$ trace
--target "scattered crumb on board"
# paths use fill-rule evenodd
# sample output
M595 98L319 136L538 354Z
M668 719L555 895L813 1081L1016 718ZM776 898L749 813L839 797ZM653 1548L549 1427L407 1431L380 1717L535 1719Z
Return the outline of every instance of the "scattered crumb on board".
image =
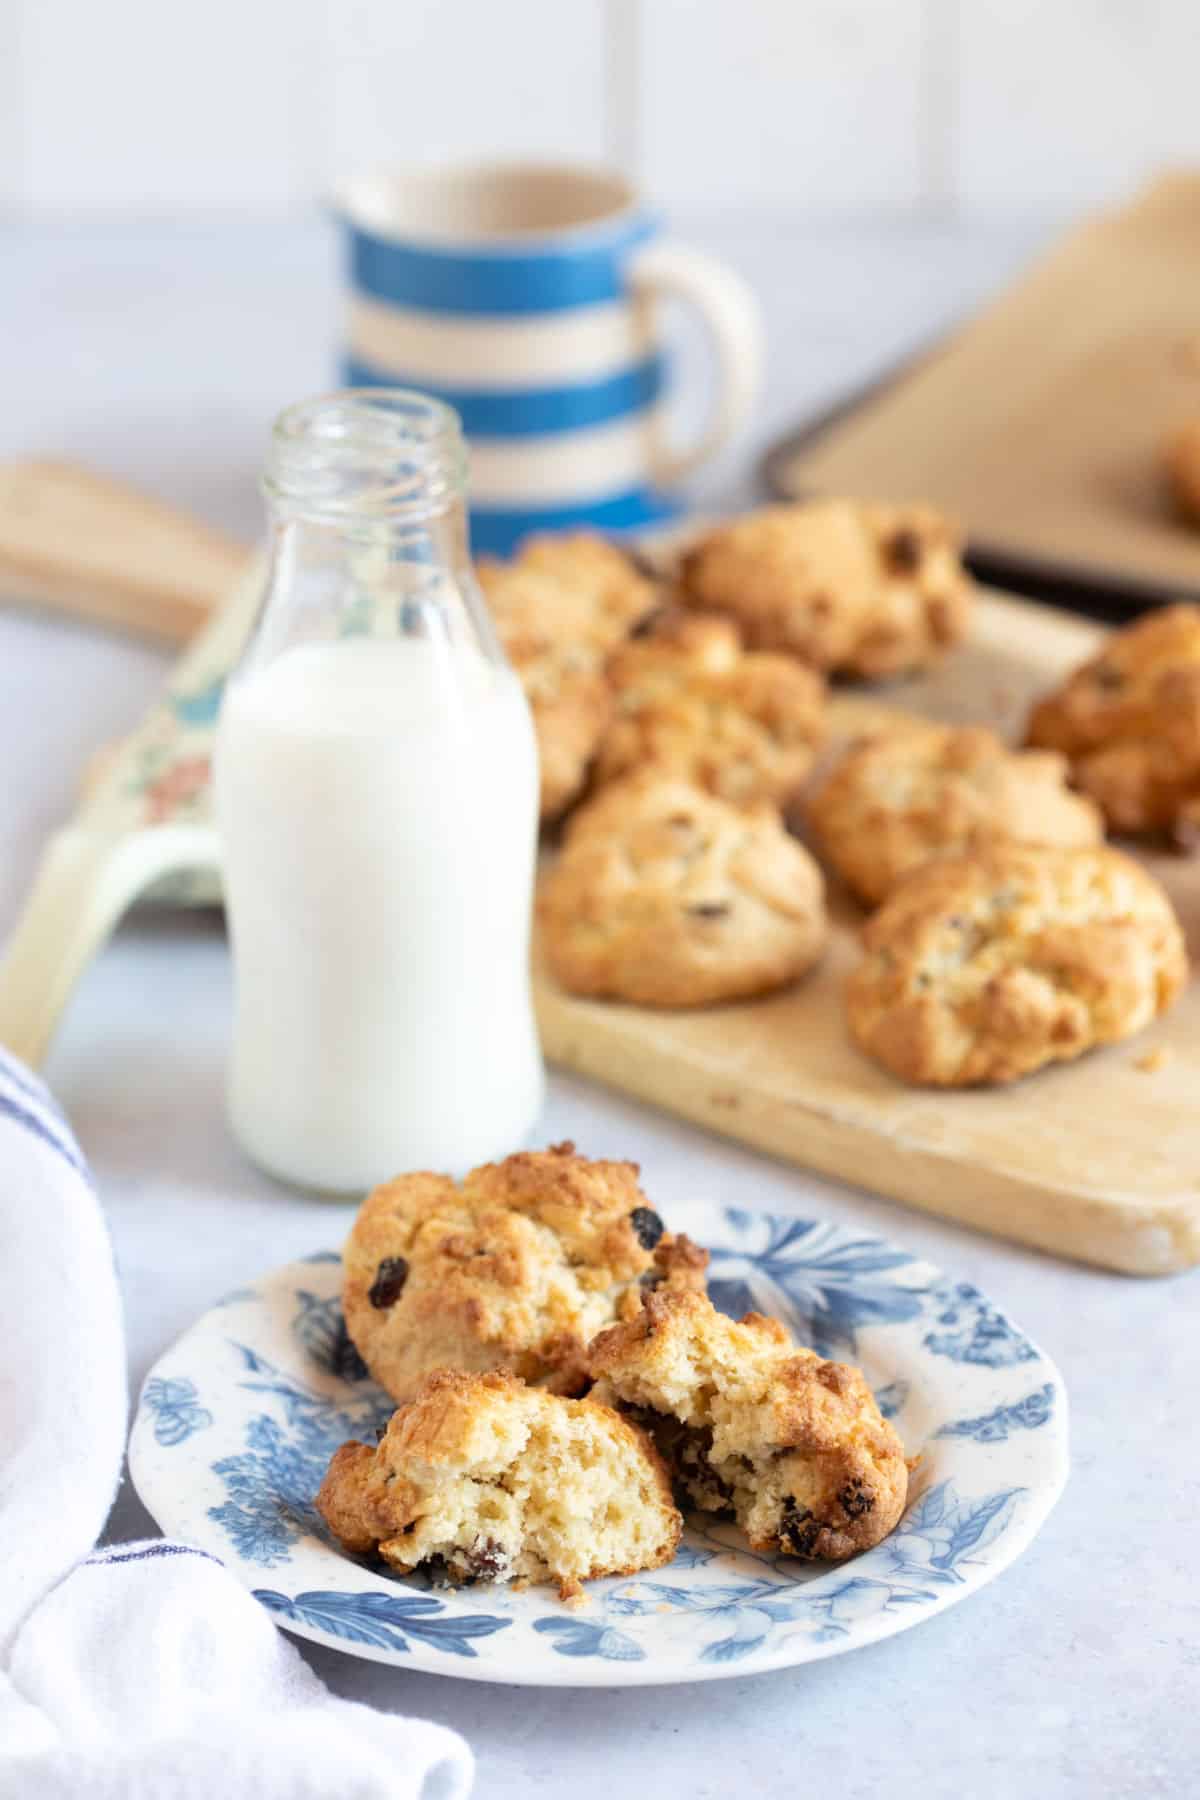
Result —
M1171 1059L1171 1052L1169 1048L1162 1046L1144 1052L1133 1060L1133 1066L1139 1071L1152 1073L1157 1072L1166 1066Z

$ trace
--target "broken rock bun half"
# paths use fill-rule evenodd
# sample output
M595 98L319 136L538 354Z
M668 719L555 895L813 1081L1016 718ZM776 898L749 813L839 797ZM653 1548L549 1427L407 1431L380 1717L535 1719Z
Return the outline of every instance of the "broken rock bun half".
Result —
M556 1582L564 1599L578 1594L582 1580L654 1568L672 1560L682 1529L665 1467L646 1434L619 1413L590 1399L572 1400L533 1388L502 1372L471 1375L445 1369L430 1376L411 1403L396 1412L377 1447L350 1440L334 1454L317 1498L318 1511L342 1546L352 1554L377 1555L399 1575L422 1568L435 1579L455 1586L481 1582Z
M907 1497L908 1469L900 1439L882 1414L860 1370L794 1345L782 1323L751 1312L738 1323L715 1310L706 1295L650 1293L636 1319L608 1329L590 1346L589 1365L597 1383L594 1395L621 1407L650 1431L682 1494L695 1507L734 1518L755 1550L839 1561L872 1547L888 1535L901 1517Z

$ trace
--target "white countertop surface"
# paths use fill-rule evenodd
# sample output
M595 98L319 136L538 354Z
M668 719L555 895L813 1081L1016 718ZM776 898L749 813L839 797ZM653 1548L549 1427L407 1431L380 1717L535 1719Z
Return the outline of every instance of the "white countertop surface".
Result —
M540 1138L574 1137L584 1152L638 1158L652 1198L685 1227L694 1197L831 1217L884 1233L989 1292L1059 1361L1072 1399L1074 1468L1067 1494L1032 1550L990 1589L922 1627L858 1654L790 1672L706 1686L620 1692L507 1690L385 1669L331 1651L304 1651L341 1694L459 1726L478 1752L480 1796L564 1795L589 1800L647 1787L667 1796L821 1796L821 1800L1090 1799L1194 1794L1200 1757L1200 1437L1190 1399L1200 1385L1196 1276L1145 1283L1062 1264L798 1172L574 1080L554 1077ZM5 239L0 352L0 455L47 450L82 457L249 536L258 522L253 478L270 416L282 403L330 383L336 337L335 255L323 226L15 230ZM131 1383L214 1297L265 1267L341 1240L346 1213L276 1188L245 1166L226 1135L221 1094L229 1008L229 958L216 919L135 916L82 982L46 1069L72 1120L108 1210L126 1297ZM756 280L767 306L773 360L759 443L936 331L1013 270L1041 235L1035 229L968 236L935 227L742 235L730 228L705 235ZM11 927L44 837L68 809L86 753L136 719L166 667L156 651L68 624L0 612L0 706L7 778L0 822L0 931ZM751 495L746 455L708 482L705 500L734 503ZM151 1529L134 1495L123 1490L110 1523L116 1539Z

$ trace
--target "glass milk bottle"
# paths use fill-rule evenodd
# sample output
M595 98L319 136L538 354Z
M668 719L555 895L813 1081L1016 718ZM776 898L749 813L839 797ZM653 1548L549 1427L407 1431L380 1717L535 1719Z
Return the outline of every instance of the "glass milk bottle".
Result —
M233 1130L252 1159L276 1176L322 1192L352 1196L406 1169L460 1170L518 1148L540 1110L544 1085L529 988L529 941L537 824L537 752L525 697L498 644L470 565L464 501L465 455L456 414L425 396L400 390L358 390L312 400L286 411L275 426L263 481L273 531L267 588L258 625L224 698L214 757L214 790L235 974L235 1014L228 1097Z

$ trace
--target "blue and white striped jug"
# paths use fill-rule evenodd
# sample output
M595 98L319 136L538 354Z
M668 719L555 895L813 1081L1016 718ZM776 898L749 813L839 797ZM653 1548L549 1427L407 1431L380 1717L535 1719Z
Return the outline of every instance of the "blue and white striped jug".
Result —
M376 176L348 184L335 201L349 239L349 311L343 379L350 386L400 385L420 389L451 404L462 418L471 451L471 531L476 549L505 553L530 531L583 525L610 531L641 529L672 516L680 483L727 442L746 419L758 391L762 361L760 314L743 279L704 254L659 240L660 223L620 175L560 165L487 165ZM681 451L669 445L664 413L667 359L660 333L658 301L667 295L695 306L708 329L718 366L709 422L699 441Z

